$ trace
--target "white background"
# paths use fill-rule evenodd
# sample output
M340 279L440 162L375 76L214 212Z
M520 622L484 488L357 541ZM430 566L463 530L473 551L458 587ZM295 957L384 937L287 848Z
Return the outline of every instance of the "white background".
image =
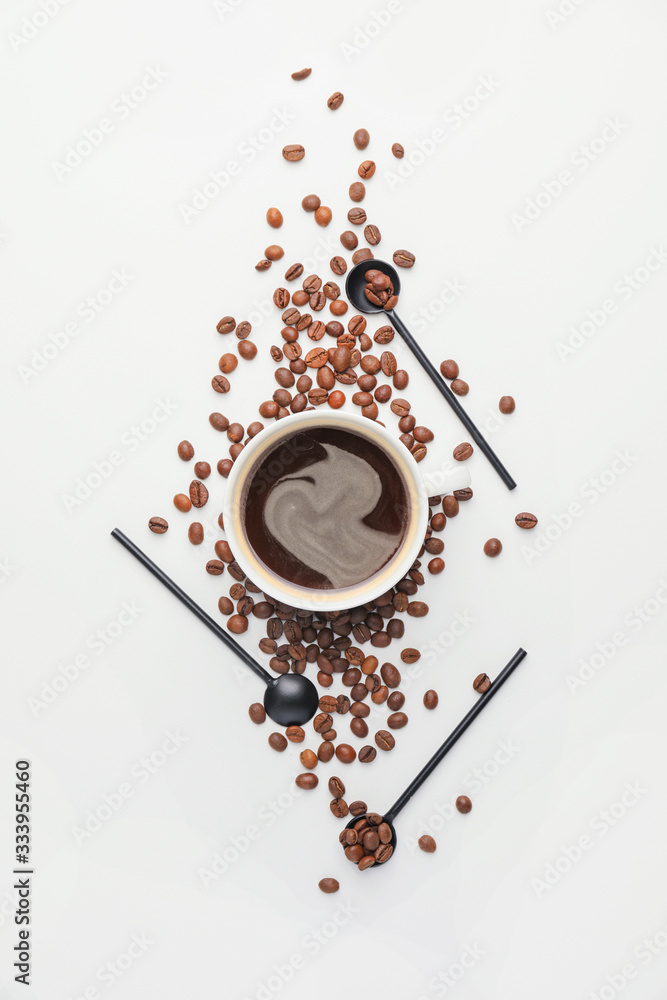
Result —
M664 640L664 324L666 205L664 5L655 0L564 0L559 21L556 0L401 1L387 18L387 3L213 2L70 2L47 20L30 0L7 0L2 9L2 233L3 583L2 791L0 973L7 998L27 995L14 982L12 771L17 756L31 759L34 778L33 996L45 1000L80 997L335 998L349 989L404 1000L423 997L658 1000L666 984ZM421 591L433 613L407 627L405 641L426 651L406 693L410 725L372 767L327 765L320 774L340 773L352 797L385 810L475 699L470 682L481 669L494 676L520 644L530 656L397 821L400 848L385 870L361 875L340 854L326 787L295 797L298 747L275 755L245 710L262 692L208 633L108 537L116 524L137 540L211 612L231 581L203 573L213 542L194 550L170 498L192 478L174 448L184 436L214 465L228 443L206 421L213 408L248 423L273 388L268 346L280 337L274 310L253 331L261 354L252 366L241 362L228 397L209 389L223 343L214 327L221 315L249 316L268 300L284 269L257 275L252 266L276 238L287 248L283 264L336 252L359 156L350 137L362 125L373 134L367 154L379 164L364 204L388 255L398 247L414 250L418 265L404 277L401 313L436 363L453 356L472 388L465 402L520 483L510 495L478 452L469 463L476 496L445 529L447 571ZM408 392L420 420L436 429L441 458L466 435L399 345L396 352L413 376ZM104 117L114 124L100 146L58 178L54 166ZM242 169L187 223L182 208L231 160ZM78 310L122 269L133 279L91 323ZM65 498L116 450L123 460L83 501L67 509ZM132 794L95 833L77 838L77 829L128 781ZM112 110L152 67L166 76L129 115ZM125 601L141 610L101 654L90 647L97 629L111 629ZM320 231L298 205L313 190L335 211L330 229ZM428 827L439 843L435 856L414 851L414 839ZM285 164L279 149L292 141L307 146L304 162ZM281 206L287 221L278 235L263 220L269 204ZM506 392L517 397L516 414L498 422L497 399ZM512 520L523 509L539 515L538 529L521 533ZM451 800L466 790L475 803L469 816L452 815ZM169 518L169 533L153 537L145 525L154 513ZM481 546L493 534L505 543L500 559L486 559ZM51 338L75 321L80 332L56 352ZM321 895L316 883L324 875L340 878L338 896ZM420 697L431 686L441 694L437 712L426 713ZM282 131L267 134L275 108L294 117ZM62 671L84 653L90 664L67 682ZM235 860L205 887L216 854ZM221 482L213 472L209 521L219 510ZM170 731L185 740L177 753L159 756ZM125 957L134 934L151 942L130 961ZM341 110L329 112L325 99L336 89L346 94ZM404 144L403 178L389 150L394 140ZM173 410L162 423L150 423L160 400ZM290 72L312 65L311 79L294 84ZM164 763L144 783L142 759ZM261 630L257 622L244 638L254 650ZM264 147L250 159L251 138L262 133ZM565 169L573 181L560 191L554 180Z

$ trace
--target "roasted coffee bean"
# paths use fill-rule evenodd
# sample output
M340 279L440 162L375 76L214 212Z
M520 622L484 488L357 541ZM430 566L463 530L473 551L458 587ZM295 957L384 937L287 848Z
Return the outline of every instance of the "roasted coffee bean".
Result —
M321 199L316 194L311 194L304 197L301 203L304 210L308 212L313 212L321 205Z
M356 717L353 717L350 724L350 730L356 737L365 738L368 734L368 726L364 719Z
M386 631L391 639L400 638L403 636L405 627L403 622L399 619L395 619L388 622ZM380 634L382 633L376 633L376 639ZM383 642L382 645L386 645Z
M469 487L458 490L455 490L453 494L459 502L464 502L470 500L473 496L473 489Z
M474 690L481 694L485 693L491 687L491 681L489 677L486 673L480 673L473 682L473 686Z
M335 300L339 298L340 294L340 288L337 282L329 281L324 284L323 289L322 289L327 298L331 300Z
M424 443L430 443L434 438L434 433L428 428L424 426L418 425L412 431L414 437L417 442Z
M401 682L401 674L394 664L387 662L382 665L380 673L381 672L382 679L388 688L395 688L399 686Z
M296 289L292 295L292 305L298 307L304 306L309 300L309 294L301 288L302 289ZM294 331L289 331L289 337L286 330L281 332L285 340L295 340Z
M293 386L295 382L294 374L286 368L279 368L275 370L274 375L275 379L281 387L287 388Z
M252 609L254 617L261 619L268 619L273 613L273 605L265 601L257 602Z
M311 75L312 69L310 68L304 68L291 74L291 78L295 81L301 81L305 79Z
M393 377L393 386L400 391L406 388L409 383L409 378L408 373L404 370L398 369Z
M362 248L355 251L352 255L352 261L355 265L360 263L366 261L373 259L373 255L369 248Z
M395 740L392 734L385 730L379 730L375 735L375 742L379 749L384 751L388 751L394 748L395 744Z
M448 518L457 516L459 509L459 501L452 495L446 495L443 500L443 511Z
M440 367L441 374L448 380L453 380L457 378L459 374L459 365L453 360L449 359L441 362Z
M343 695L339 695L336 701L336 709L337 713L342 715L347 714L350 710L350 700L347 696Z
M240 634L246 631L248 627L248 621L246 617L240 614L234 614L227 619L227 626L230 631L236 634Z
M379 833L377 828L370 828L364 832L361 838L361 842L366 852L374 852L379 847L380 843Z
M352 183L349 188L349 196L351 201L358 203L364 200L366 191L365 186L362 182L358 181Z
M301 743L305 738L305 733L302 727L297 725L294 725L287 727L285 734L290 742L297 743Z
M440 512L432 516L430 523L432 530L438 532L443 530L446 524L446 516Z
M263 637L258 644L260 650L268 655L274 653L277 646L276 641L267 637Z
M337 275L343 275L347 270L347 264L343 257L339 256L333 256L330 261L330 266L333 273Z
M383 326L375 332L373 339L377 344L385 345L391 342L394 337L394 329L390 326Z
M268 738L269 745L276 751L281 752L287 748L288 742L286 738L281 734L276 732L271 734Z
M318 759L316 753L310 749L306 749L300 753L299 758L302 766L310 770L314 769L318 763Z
M283 216L279 209L272 207L267 210L266 217L268 224L273 228L280 228L283 223Z
M403 706L405 702L405 696L402 692L394 691L389 696L387 700L387 706L392 712L399 711Z
M414 264L416 259L414 254L407 250L396 250L393 255L393 261L397 266L405 268L411 268Z
M192 505L189 497L184 494L181 493L174 495L173 502L176 509L182 512L186 512L190 510Z
M240 340L238 345L239 357L243 358L244 361L251 361L257 354L257 344L253 344L252 340Z
M278 308L283 309L290 303L290 293L286 288L278 287L273 294L273 299L274 303ZM285 315L283 312L283 320L285 323ZM291 311L296 313L296 310Z
M165 533L168 529L168 522L163 518L158 516L154 516L149 519L148 525L150 530L154 533L159 533L157 534Z
M226 353L220 357L218 364L219 370L225 374L228 374L235 370L238 364L238 359L234 354Z
M332 219L332 211L330 207L326 206L321 206L314 212L314 217L317 224L323 227L325 227L329 225Z
M350 691L350 695L353 701L361 701L367 697L368 691L365 684L359 683L352 687Z
M352 816L360 816L366 814L367 806L365 802L361 800L356 800L349 804L349 811Z
M373 634L371 638L371 645L377 648L384 648L390 645L392 637L387 631L378 631Z
M335 377L333 371L328 366L324 365L317 369L316 379L319 387L328 391L334 387L335 383Z
M359 862L357 867L362 871L366 870L371 867L375 864L375 858L371 855L365 855Z
M345 818L349 813L349 807L343 798L335 798L330 801L329 806L332 813L336 818Z
M228 571L233 578L241 582L245 577L245 573L238 565L234 560L228 564Z
M294 280L302 274L304 269L302 263L294 263L285 273L285 280L290 281Z
M323 741L318 748L317 755L319 760L324 763L330 762L334 755L334 747L332 743L327 741Z
M471 457L473 453L473 448L471 444L467 442L465 442L456 446L453 451L453 456L456 461L464 461Z
M374 225L367 225L364 229L364 237L369 244L374 246L379 244L381 241L381 234L379 228Z
M363 860L364 856L363 846L360 844L354 844L356 845L347 846L344 851L346 858L356 864Z
M436 851L436 842L432 836L425 834L418 839L418 845L421 850L426 853L432 853Z
M350 745L342 743L336 747L335 754L338 760L343 763L348 764L352 763L356 758L356 751Z
M299 161L305 157L305 150L303 146L299 144L290 144L283 147L282 152L283 158L291 162Z
M311 772L307 772L296 776L295 781L297 786L304 790L312 790L318 785L319 781L318 776Z
M402 712L397 712L388 716L387 723L390 729L400 729L406 726L408 722L408 718L406 714Z
M243 321L238 324L236 331L236 335L239 340L247 339L250 335L252 330L252 324L248 321Z
M320 368L327 364L328 360L328 353L326 349L318 347L309 351L305 356L305 362L308 367L315 368Z
M395 157L400 159L403 158L405 151L401 143L396 142L392 144L392 153Z
M360 701L351 704L350 709L350 714L355 717L362 718L368 717L370 713L370 709L368 705ZM366 690L363 686L364 695L366 694Z
M186 440L182 440L177 446L177 450L179 458L184 461L190 461L194 456L194 448L190 442Z
M412 617L423 617L428 614L429 608L426 603L419 601L414 601L409 603L407 613Z
M362 208L351 208L347 214L348 221L354 225L361 225L366 223L367 217L365 210Z
M280 347L275 346L271 346L270 350L270 354L274 362L280 362L283 358L283 352Z
M252 703L248 710L251 721L257 724L263 723L266 719L266 712L264 706L260 703Z
M439 699L437 692L432 689L426 691L423 697L423 702L426 709L431 710L435 709L438 705Z
M498 557L502 550L502 542L497 538L494 537L487 540L484 544L483 550L486 555L492 558Z
M437 575L443 571L445 567L445 563L443 559L439 557L436 557L428 562L428 568L429 572L433 575Z
M458 811L463 814L466 814L470 812L472 808L472 803L469 797L464 795L460 795L462 796L457 797L455 804Z
M375 162L371 160L365 160L359 165L358 172L359 176L363 179L370 179L374 175L376 167Z
M206 572L210 575L220 575L224 572L225 566L223 562L219 560L209 560L206 564Z
M327 713L320 713L313 719L313 727L315 731L320 733L329 730L332 726L332 717Z
M281 246L273 244L267 247L264 252L266 258L270 261L276 261L282 258L284 254L284 250Z
M223 375L215 375L211 381L212 388L219 393L227 393L230 388L230 384L227 378Z
M227 334L233 332L237 323L234 318L230 316L224 316L218 323L216 327L217 331L221 334Z
M405 416L401 417L398 423L398 427L402 434L410 435L416 425L416 419L412 414L408 414ZM413 437L411 441L415 441Z
M209 496L209 492L205 485L198 480L193 480L190 485L189 490L189 495L192 505L197 508L201 508L207 503Z
M353 136L353 142L357 149L362 150L366 148L370 141L370 136L368 130L361 128L356 130Z
M324 323L315 320L307 329L307 334L310 339L314 341L318 341L321 340L325 333L326 328ZM324 293L320 291L321 292L315 293L325 299Z
M444 549L444 544L441 539L434 537L430 537L425 542L425 551L432 555L440 555Z
M284 350L284 355L287 360L291 362L297 361L301 357L302 349L298 343L287 343ZM292 371L291 365L289 370Z
M229 419L222 414L217 412L214 412L209 415L209 422L214 429L218 431L225 431L229 425Z
M391 351L384 351L381 356L380 363L383 374L388 377L392 376L396 373L397 367L396 359Z
M335 92L328 98L327 103L328 108L332 110L337 110L342 104L344 100L344 95L340 92Z
M421 653L417 649L409 647L401 651L401 657L402 661L406 663L411 664L418 661L421 657Z
M330 776L328 783L328 790L333 798L339 798L344 796L346 790L343 782L338 776Z
M469 387L468 383L463 380L457 378L452 381L450 387L455 394L461 396L467 395L469 391Z
M188 533L189 541L193 544L198 545L202 543L204 538L204 529L200 522L194 522L189 526Z
M388 688L384 685L380 685L376 690L371 693L371 701L375 704L383 704L388 698Z
M499 402L499 409L501 413L506 414L510 414L514 412L515 408L515 399L511 396L507 395L502 397Z
M377 752L375 748L369 745L361 747L358 757L360 763L366 763L371 762L375 759Z
M319 881L318 886L323 893L329 894L336 893L340 889L339 882L334 878L324 878Z
M533 514L528 512L522 512L515 517L515 522L520 528L527 529L533 528L537 525L538 521L537 517Z
M229 598L225 596L221 596L218 600L218 607L221 613L227 616L231 614L233 610L233 603Z

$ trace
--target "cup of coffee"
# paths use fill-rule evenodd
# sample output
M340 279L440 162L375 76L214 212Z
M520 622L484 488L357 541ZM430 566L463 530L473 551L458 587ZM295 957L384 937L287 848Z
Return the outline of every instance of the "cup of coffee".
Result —
M294 607L324 612L344 609L368 602L388 590L409 571L422 545L428 521L428 496L435 493L432 476L425 480L419 466L404 446L380 424L358 415L316 411L297 413L262 430L240 453L227 480L224 510L225 532L236 559L253 583L273 598ZM468 484L469 476L466 470L455 470L456 488ZM452 473L440 473L441 491L452 482Z

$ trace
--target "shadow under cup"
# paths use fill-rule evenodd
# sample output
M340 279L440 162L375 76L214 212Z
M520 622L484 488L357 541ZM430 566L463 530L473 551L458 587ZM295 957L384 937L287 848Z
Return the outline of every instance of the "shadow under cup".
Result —
M409 571L422 546L428 518L428 504L418 467L405 447L382 426L357 415L311 411L293 415L262 430L246 447L236 461L228 479L224 515L225 531L236 560L254 584L273 598L293 607L322 612L344 610L370 601L388 590ZM295 551L306 544L320 517L328 520L324 530L332 530L336 516L368 495L377 496L377 481L395 488L401 502L393 507L383 491L372 512L381 528L369 535L368 517L344 519L335 526L334 536L346 535L337 546L329 540L324 556L320 546L318 572L308 581L308 560L299 560ZM377 568L359 581L354 577L358 567L354 553L373 559L363 547L365 538L378 543ZM345 477L333 476L333 461L341 456L338 446L346 434L361 438L359 455L349 448L343 461ZM292 470L292 456L314 439L316 449L324 447L327 462L297 458ZM276 522L283 525L284 534L274 546L266 546L263 528ZM401 529L392 536L386 527L396 516L396 507L401 511ZM396 548L384 560L383 548ZM324 581L329 565L332 578ZM271 496L277 485L282 491Z

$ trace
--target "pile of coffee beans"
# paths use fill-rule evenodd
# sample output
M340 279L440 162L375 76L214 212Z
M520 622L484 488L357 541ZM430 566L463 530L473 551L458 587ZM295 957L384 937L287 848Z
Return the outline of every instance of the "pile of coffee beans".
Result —
M339 841L348 860L357 866L361 872L377 864L382 864L389 860L393 852L393 831L390 825L384 821L383 817L379 813L368 812L361 816L350 826L345 828L339 836Z
M398 302L398 297L394 292L394 287L393 283L387 274L382 271L373 268L369 268L364 275L366 282L364 289L364 293L369 302L388 311L394 309ZM367 242L373 242L371 239Z

